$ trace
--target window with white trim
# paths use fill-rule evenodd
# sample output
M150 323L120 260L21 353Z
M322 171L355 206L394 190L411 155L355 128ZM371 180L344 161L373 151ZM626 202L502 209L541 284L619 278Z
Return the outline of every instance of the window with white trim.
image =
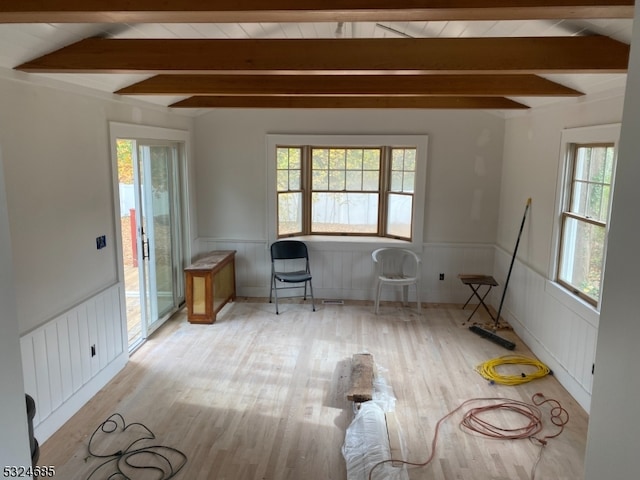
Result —
M268 134L267 138L268 222L268 235L271 240L292 236L333 238L337 241L367 242L375 238L385 238L392 242L402 241L417 245L422 243L424 221L428 139L426 135L338 135Z
M605 262L609 215L613 189L616 155L616 138L610 141L578 142L568 142L565 146L566 159L560 218L560 231L556 278L558 283L580 298L596 307L599 305ZM584 141L588 136L579 139Z

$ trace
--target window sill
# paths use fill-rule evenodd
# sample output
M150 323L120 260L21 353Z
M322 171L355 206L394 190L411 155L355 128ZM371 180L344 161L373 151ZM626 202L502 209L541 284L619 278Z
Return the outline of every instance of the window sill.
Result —
M302 241L309 244L313 248L321 250L323 245L330 246L329 248L334 248L338 246L357 248L364 246L369 246L377 248L384 247L421 248L418 244L403 240L372 236L335 236L313 235L303 235L305 236L288 237L285 239L293 239Z

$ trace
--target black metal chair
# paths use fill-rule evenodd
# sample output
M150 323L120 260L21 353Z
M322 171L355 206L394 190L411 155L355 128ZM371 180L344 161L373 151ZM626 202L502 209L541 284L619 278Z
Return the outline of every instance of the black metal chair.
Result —
M272 295L275 296L276 314L279 314L278 305L278 291L283 289L304 288L304 295L299 295L306 300L307 296L307 285L308 283L313 311L315 311L315 304L313 294L312 281L312 277L309 266L309 258L306 244L300 241L292 240L283 240L274 242L271 246L271 284L269 302L272 303ZM289 286L277 286L280 284L286 284ZM293 295L286 298L292 298L297 296Z

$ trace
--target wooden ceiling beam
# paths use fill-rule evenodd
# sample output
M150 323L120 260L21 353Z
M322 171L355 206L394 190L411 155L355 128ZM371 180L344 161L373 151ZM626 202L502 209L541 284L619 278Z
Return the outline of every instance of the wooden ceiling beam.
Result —
M18 70L41 73L152 73L197 74L206 73L229 74L423 74L432 73L451 74L498 73L516 74L567 73L624 73L628 68L629 45L601 36L575 36L571 37L542 37L374 39L110 39L93 38L86 39L18 66Z
M373 0L262 0L218 0L214 2L207 0L75 0L20 0L12 2L3 2L0 6L0 23L171 23L260 22L375 21L496 20L614 18L633 18L634 0Z
M528 109L528 106L503 97L426 97L406 96L402 97L372 96L363 97L356 96L261 96L194 96L170 105L173 108L303 108L307 109L340 108L423 109Z
M276 96L289 95L336 95L438 96L579 96L583 93L535 75L434 75L369 75L365 76L335 75L158 75L121 89L114 93L125 95L210 95L223 96L246 95Z

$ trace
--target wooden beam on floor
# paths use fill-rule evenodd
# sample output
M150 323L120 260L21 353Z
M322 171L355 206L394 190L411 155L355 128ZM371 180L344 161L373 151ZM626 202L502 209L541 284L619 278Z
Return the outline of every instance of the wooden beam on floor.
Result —
M0 6L0 23L84 23L88 22L111 23L149 23L254 22L367 21L500 20L606 18L633 18L633 0L489 0L481 2L470 0L380 0L374 2L362 0L273 0L269 2L254 0L239 2L235 0L220 0L213 2L201 0L97 0L22 0L18 2L3 2Z
M376 108L387 109L391 108L402 109L528 109L528 106L506 98L498 97L467 97L405 96L243 96L194 96L170 105L171 108L319 108Z
M184 74L205 73L231 74L294 74L421 74L434 73L449 74L506 73L510 74L571 73L625 73L628 66L629 45L603 36L567 37L440 38L312 39L116 39L93 38L86 39L20 65L16 69L28 72L51 73L162 73Z
M581 92L535 75L366 75L228 75L158 75L118 90L114 93L125 95L251 95L270 96L293 95L375 95L398 96L410 95L439 96L582 96Z
M360 403L372 400L374 388L374 360L371 354L364 353L362 354L356 354L352 355L351 385L349 392L347 394L347 399L351 401Z

